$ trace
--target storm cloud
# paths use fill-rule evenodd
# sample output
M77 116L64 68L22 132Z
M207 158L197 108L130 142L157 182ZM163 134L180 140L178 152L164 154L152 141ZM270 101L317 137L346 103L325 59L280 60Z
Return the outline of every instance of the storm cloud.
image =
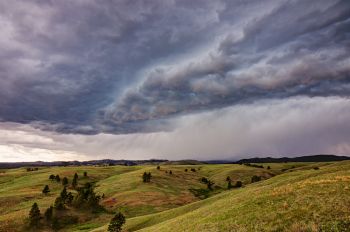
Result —
M90 150L96 152L98 147L106 153L115 153L105 149L105 140L125 148L117 150L124 154L133 154L143 158L140 151L160 157L164 154L173 155L170 141L193 137L190 129L197 123L192 117L209 124L214 123L212 128L222 128L214 118L206 115L228 114L234 121L222 118L222 125L250 124L245 119L260 121L254 115L265 116L255 111L262 105L267 109L266 113L282 117L283 113L295 112L292 102L297 101L305 111L314 104L320 105L322 112L340 105L347 106L350 93L350 2L346 0L265 0L234 1L224 0L168 0L136 1L120 0L116 1L78 0L46 1L38 0L0 1L0 129L7 136L1 147L11 153L23 148L25 153L38 148L62 154L66 151L80 158L90 154L88 150L80 150L81 142L96 138L103 146L94 143ZM314 141L313 150L295 148L296 143L278 143L273 140L265 141L270 148L265 153L330 152L334 151L349 152L348 146L343 140L349 134L333 132L333 137L327 137L320 142ZM207 157L218 152L226 157L248 153L258 154L258 148L237 149L222 144L223 150L218 149L219 144L212 145L212 149L199 149L200 144L189 146L184 142L173 143L182 148L176 152L194 157L200 152ZM310 129L323 128L340 128L342 123L349 123L346 118L324 117L328 120L321 120ZM205 137L226 133L203 128L201 134ZM245 135L244 143L257 140L257 132ZM308 133L299 126L300 144ZM24 137L22 142L7 138ZM234 138L233 134L226 134L227 139ZM301 126L305 120L298 116L299 121ZM42 135L50 138L42 140ZM149 146L151 136L153 145Z

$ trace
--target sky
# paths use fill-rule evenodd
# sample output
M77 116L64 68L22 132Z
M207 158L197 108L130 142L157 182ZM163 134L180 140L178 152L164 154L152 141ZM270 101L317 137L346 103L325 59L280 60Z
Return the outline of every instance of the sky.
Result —
M350 155L350 1L346 0L161 0L105 0L20 0L14 1L0 0L0 162L33 161L112 159L142 159L159 158L172 160L187 159L212 160L270 156L274 157L319 154Z

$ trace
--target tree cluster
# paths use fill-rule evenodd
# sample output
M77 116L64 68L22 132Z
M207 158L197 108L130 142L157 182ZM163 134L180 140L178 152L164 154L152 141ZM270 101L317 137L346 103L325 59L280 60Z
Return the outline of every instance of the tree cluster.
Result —
M148 172L144 172L142 177L143 181L143 182L148 183L146 182L150 182L151 178L152 177L150 172L146 173Z

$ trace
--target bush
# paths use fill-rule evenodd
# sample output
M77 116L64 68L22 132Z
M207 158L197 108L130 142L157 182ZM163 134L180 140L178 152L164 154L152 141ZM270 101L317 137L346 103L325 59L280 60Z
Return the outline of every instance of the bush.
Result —
M205 177L202 177L201 180L202 183L207 184L209 180Z
M226 181L231 181L231 178L228 176L227 175Z
M160 170L160 166L157 166L157 170Z
M237 181L234 187L239 188L243 186L243 183L241 181Z
M171 170L170 169L169 173L171 176L173 174Z
M144 172L143 177L142 175L143 182L148 183L146 182L150 182L151 178L151 173L150 172L148 173Z
M269 170L272 168L269 166L266 168Z
M312 169L316 170L319 170L319 167L315 167Z
M59 182L61 181L60 178L60 177L61 176L57 175L56 174L55 179L58 183Z
M189 169L185 169L185 172L189 171L187 170Z
M84 171L84 177L87 177L87 173L88 172Z
M192 173L193 172L195 172L197 171L193 168L191 168Z
M47 186L46 184L42 191L42 193L46 195L47 194L50 192L48 184Z
M251 183L252 183L256 182L261 181L261 177L259 176L254 175L251 179Z
M55 181L55 175L51 174L49 177L49 179L53 181L54 179Z
M108 231L111 232L120 232L122 231L122 227L126 220L125 221L125 216L121 213L120 212L118 213L112 218L108 227Z
M34 203L31 208L31 209L29 213L29 223L31 227L37 227L39 225L41 217L40 211L38 207L37 203Z

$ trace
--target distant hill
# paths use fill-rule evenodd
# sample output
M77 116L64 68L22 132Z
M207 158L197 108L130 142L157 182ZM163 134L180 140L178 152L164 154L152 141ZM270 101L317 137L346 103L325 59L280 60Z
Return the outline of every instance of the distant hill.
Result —
M0 162L0 168L4 169L5 168L11 168L28 167L32 166L39 167L62 166L80 166L84 165L99 166L108 166L119 165L130 166L146 164L157 164L169 161L167 160L161 159L139 160L120 160L104 159L102 160L80 161L61 161L45 162L41 161L31 162Z
M272 163L293 162L324 162L337 161L350 160L350 157L346 156L328 155L311 155L309 156L303 156L291 158L287 157L277 158L268 157L264 158L260 158L256 157L257 158L242 159L234 163Z

